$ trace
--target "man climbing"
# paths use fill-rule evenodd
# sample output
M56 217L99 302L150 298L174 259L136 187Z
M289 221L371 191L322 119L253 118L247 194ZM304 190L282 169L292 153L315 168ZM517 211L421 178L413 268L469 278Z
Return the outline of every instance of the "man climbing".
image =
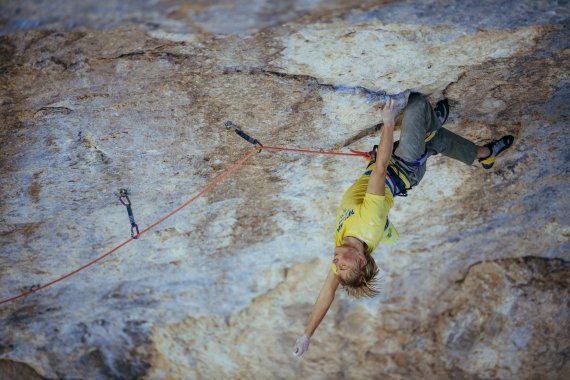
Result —
M497 156L512 145L514 136L508 135L483 146L479 146L468 140L457 135L441 126L447 119L449 108L447 100L440 101L434 110L423 94L412 93L403 113L400 141L394 144L393 135L395 120L398 110L395 99L391 98L382 111L383 125L378 152L375 161L371 162L364 173L345 193L338 211L335 235L335 245L332 262L332 267L319 294L303 335L297 340L294 355L300 357L308 350L311 337L326 314L334 299L335 293L340 284L351 297L372 297L377 294L376 279L379 270L371 254L379 243L392 244L398 237L398 233L388 219L388 214L393 205L394 195L405 195L408 190L419 183L425 174L427 157L440 153L470 165L477 159L485 169L491 169Z

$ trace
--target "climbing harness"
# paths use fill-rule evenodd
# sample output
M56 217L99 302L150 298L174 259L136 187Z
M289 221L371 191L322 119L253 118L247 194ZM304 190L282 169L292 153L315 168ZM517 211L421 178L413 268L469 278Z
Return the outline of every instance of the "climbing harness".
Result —
M401 185L401 180L398 179L397 175L390 171L389 165L387 169L388 174L385 179L385 182L393 196L397 196L399 195L406 196L405 189L405 185ZM378 145L374 145L372 151L368 152L364 155L370 162L366 170L363 175L368 176L372 174L372 170L368 170L371 165L376 162L377 155ZM400 189L404 189L403 195ZM364 153L363 151L359 153Z
M258 140L253 138L242 131L231 121L225 124L228 131L233 130L241 137L250 143L254 145L254 148L228 170L220 175L200 192L172 211L148 227L139 232L138 226L135 222L132 212L131 203L126 190L121 189L119 196L121 203L126 206L131 224L131 238L121 243L105 253L82 266L60 277L45 284L33 286L26 291L20 294L0 301L0 305L6 303L21 299L64 280L101 261L126 245L132 242L186 207L202 196L210 190L217 184L234 172L253 156L262 150L275 151L282 151L311 154L362 157L370 161L375 160L376 155L375 151L377 148L370 152L365 152L350 150L350 153L345 152L327 151L321 151L280 147L264 146Z
M403 162L407 167L416 169L425 164L428 158L427 152L424 152L416 161L407 161L395 155L395 152L399 142L398 140L394 145L392 156L396 158L396 160L391 159L387 169L388 177L393 181L395 185L393 194L404 197L408 195L407 191L413 187L408 178L404 169L398 164ZM434 138L437 132L437 130L431 132L425 133L424 142L428 142Z
M138 226L135 221L131 206L131 203L126 189L120 189L119 192L119 199L122 204L127 208L128 215L131 225L131 236L134 240L138 238L140 234ZM136 230L136 235L135 233Z

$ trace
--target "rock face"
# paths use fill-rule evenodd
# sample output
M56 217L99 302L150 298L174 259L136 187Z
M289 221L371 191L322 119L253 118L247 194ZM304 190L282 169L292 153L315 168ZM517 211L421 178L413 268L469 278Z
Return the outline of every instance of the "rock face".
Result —
M92 267L26 297L0 305L0 378L119 378L178 379L203 378L564 379L570 371L570 199L568 195L570 88L569 8L564 1L441 1L437 2L309 1L126 1L38 2L27 0L2 4L0 51L0 200L0 299L5 300L54 281L89 262L130 238L128 215L115 194L127 187L136 220L142 231L193 197L247 154L253 146L223 128L229 119L266 145L322 150L368 149L378 141L379 110L358 87L395 94L408 88L423 92L433 101L448 96L452 109L446 128L482 144L506 133L515 135L515 145L488 171L439 156L429 159L427 176L408 198L398 198L390 217L400 232L400 242L391 248L379 247L374 255L383 269L383 293L374 299L354 300L341 293L312 339L310 350L301 361L290 355L296 338L301 335L329 265L336 208L345 190L367 164L360 159L272 152L258 153L202 197Z

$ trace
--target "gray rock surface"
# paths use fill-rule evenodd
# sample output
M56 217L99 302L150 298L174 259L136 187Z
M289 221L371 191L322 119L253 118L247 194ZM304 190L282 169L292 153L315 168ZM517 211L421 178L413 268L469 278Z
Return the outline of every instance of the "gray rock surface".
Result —
M115 193L127 187L135 217L142 231L190 199L249 152L252 146L223 128L229 119L266 145L329 150L368 149L377 142L380 113L363 89L396 93L411 88L426 93L433 102L446 95L452 106L447 128L482 144L507 133L515 135L515 145L488 171L437 156L429 160L426 178L407 198L397 198L391 218L402 236L397 245L374 252L384 274L382 294L374 299L354 300L340 293L301 361L290 355L296 338L301 334L330 263L335 212L343 193L367 163L359 159L272 152L258 153L204 196L95 265L19 300L0 305L0 378L163 379L215 378L562 379L570 372L570 257L569 136L570 9L566 1L379 1L121 1L4 1L0 6L0 301L55 281L129 239L129 220Z

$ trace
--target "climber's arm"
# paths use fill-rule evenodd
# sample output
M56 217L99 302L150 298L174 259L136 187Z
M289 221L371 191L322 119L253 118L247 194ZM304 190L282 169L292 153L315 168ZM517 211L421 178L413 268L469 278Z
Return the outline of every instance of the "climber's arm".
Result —
M297 340L294 355L300 357L308 350L310 339L328 311L334 299L336 290L339 285L338 277L331 271L330 271L320 292L303 335Z
M377 158L376 162L376 166L373 170L368 183L367 193L385 196L385 184L386 170L391 158L393 146L393 135L395 122L395 118L397 113L397 109L395 109L395 102L392 98L385 106L382 113L384 123L382 128Z
M339 281L336 275L330 270L323 286L320 291L319 295L315 304L304 333L307 337L311 337L328 311L334 299L336 290L339 285Z

